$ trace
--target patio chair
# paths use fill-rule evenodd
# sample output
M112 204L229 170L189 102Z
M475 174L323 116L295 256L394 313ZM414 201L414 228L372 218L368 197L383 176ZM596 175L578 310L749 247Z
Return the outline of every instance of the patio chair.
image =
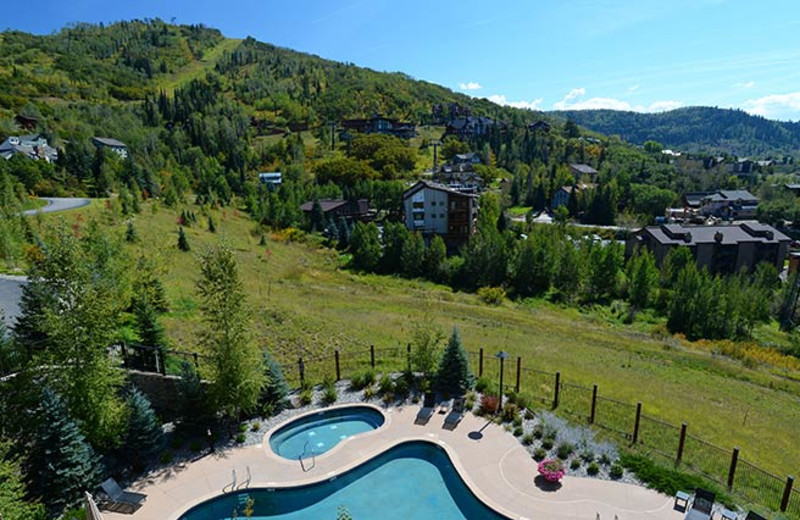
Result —
M415 424L425 425L430 419L434 413L436 406L434 395L431 393L426 393L423 400L423 404L415 419Z
M454 429L458 424L464 415L464 406L465 402L464 398L459 398L454 400L453 405L451 410L445 418L444 424L444 428L450 429Z
M745 518L745 520L767 520L766 518L759 514L754 512L751 509L751 512L750 510Z
M107 500L105 504L105 508L110 510L127 509L133 512L146 500L146 495L139 493L124 491L112 477L100 484L101 488L107 496Z
M710 520L712 517L715 499L715 494L701 488L697 488L694 495L694 498L691 504L691 508L687 513L684 520Z

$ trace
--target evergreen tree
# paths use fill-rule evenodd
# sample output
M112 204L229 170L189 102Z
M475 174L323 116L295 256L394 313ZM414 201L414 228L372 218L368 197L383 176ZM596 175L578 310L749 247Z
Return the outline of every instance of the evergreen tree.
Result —
M206 388L193 364L187 361L182 361L180 369L181 378L178 387L178 396L180 400L180 410L181 421L179 427L190 436L202 432L210 422L210 413L208 405L208 397Z
M455 395L461 395L473 386L474 378L470 368L468 356L462 345L457 329L454 328L453 333L445 349L435 374L434 385L438 390L446 394Z
M125 444L124 446L135 466L143 460L156 455L163 447L164 441L163 431L149 400L137 388L132 388L126 400L128 411L128 425Z
M98 485L102 476L102 468L98 457L70 416L61 398L50 389L44 388L38 420L39 425L33 437L28 459L28 474L36 477L31 480L30 491L34 497L39 497L46 506L50 516L57 517L66 509L77 505L80 501L84 490L93 488Z
M136 330L137 334L142 345L159 350L161 363L165 358L163 351L166 346L166 340L163 326L159 321L159 317L155 307L150 302L146 295L136 301L134 310ZM154 352L147 350L141 350L141 359L144 367L150 366L155 369L153 356Z
M313 201L310 216L310 230L314 232L320 232L324 229L325 225L325 216L319 199L315 198Z
M423 274L425 251L425 245L424 240L419 233L411 233L403 245L403 249L401 255L401 259L403 270L403 274L408 277L413 278L417 277Z
M21 466L17 460L11 456L11 443L0 438L0 511L4 520L44 520L45 516L43 507L37 502L26 500L26 493Z
M127 223L125 237L126 242L131 243L136 243L139 239L138 234L132 220L129 220Z
M216 233L216 227L212 216L209 213L208 218L208 231L212 233Z
M445 243L440 235L435 235L432 239L428 248L426 249L424 257L424 275L434 282L443 283L448 283L446 267L447 252Z
M260 353L250 334L250 315L246 305L246 297L233 251L228 246L217 246L204 253L201 258L201 277L197 284L197 290L202 302L204 327L201 336L201 343L211 359L212 396L218 409L231 417L238 417L239 413L251 411L256 405L261 392L262 382L260 364Z
M288 395L290 390L280 366L266 349L263 352L263 362L265 384L262 390L260 400L262 404L269 405L274 413L281 411L286 405Z
M350 242L351 228L347 221L344 217L340 217L336 228L337 230L337 237L338 243L337 247L341 250L346 250L349 246Z
M179 227L178 246L178 250L186 252L190 251L190 246L186 235L182 226Z
M12 326L12 335L15 342L26 350L29 357L34 351L44 349L49 337L46 327L46 311L55 304L55 297L52 290L44 280L38 277L32 277L22 288L20 303L20 312Z
M629 262L628 270L629 286L629 297L631 305L637 309L641 309L645 308L650 304L653 292L657 286L659 277L659 273L656 267L654 258L652 253L646 249L637 253Z

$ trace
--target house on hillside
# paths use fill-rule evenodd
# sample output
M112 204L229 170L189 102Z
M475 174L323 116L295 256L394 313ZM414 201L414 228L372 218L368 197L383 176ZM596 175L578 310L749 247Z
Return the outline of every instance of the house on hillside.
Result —
M588 177L591 183L595 183L598 173L596 169L588 165L584 164L574 164L570 163L568 166L576 181L580 181L584 177Z
M444 185L424 180L420 180L403 194L404 222L409 231L420 232L427 241L435 235L440 235L449 249L454 250L468 242L475 230L478 205L478 198L475 194L464 193Z
M759 201L758 197L745 190L721 190L707 195L701 199L698 213L703 216L711 216L725 219L740 220L751 219L755 217L756 212Z
M463 138L488 134L491 130L497 127L502 127L502 124L493 119L488 117L466 116L452 118L446 126L444 137L452 135Z
M98 148L104 148L112 151L117 154L120 158L125 159L128 155L127 145L122 142L112 138L102 137L92 137L91 142Z
M554 210L560 206L567 206L573 189L576 190L576 194L587 189L594 188L594 184L579 183L572 186L563 186L556 191L552 198L550 206L551 210Z
M320 199L319 202L326 220L329 218L336 221L340 218L350 221L367 221L371 219L371 214L368 200L364 199L355 200L333 199ZM308 201L299 207L306 215L310 215L313 209L314 201Z
M474 152L470 152L465 154L457 154L453 157L451 161L453 165L473 165L480 164L482 161L480 155Z
M537 131L548 132L551 130L551 126L547 121L538 120L528 124L528 129L531 131Z
M29 134L18 136L10 136L0 144L0 156L7 160L16 155L21 155L27 158L35 160L44 160L48 162L55 162L58 158L58 151L49 145L47 140L42 134Z
M375 133L387 135L392 135L404 139L410 139L416 136L416 127L414 123L395 120L378 115L372 117L367 119L348 119L341 122L342 128L346 131L353 131L368 134Z
M260 183L266 186L272 190L277 189L282 183L282 172L263 172L258 174L258 178Z
M770 226L754 222L744 222L739 224L702 226L687 226L676 224L668 224L646 227L632 235L626 244L626 254L630 255L639 247L646 247L653 253L659 266L672 248L684 246L689 248L699 267L708 269L712 273L732 274L744 269L753 270L758 263L767 262L781 270L789 248L790 238Z

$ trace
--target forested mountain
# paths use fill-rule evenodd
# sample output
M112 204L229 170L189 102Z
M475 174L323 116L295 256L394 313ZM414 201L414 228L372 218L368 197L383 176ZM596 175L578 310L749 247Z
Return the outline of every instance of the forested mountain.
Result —
M640 145L649 140L657 141L668 147L690 152L722 153L740 156L752 156L778 158L785 155L800 155L800 122L782 122L751 115L739 109L722 109L710 107L687 107L661 113L644 113L609 110L589 110L553 112L553 114L569 119L591 130L608 135L616 135L632 143Z

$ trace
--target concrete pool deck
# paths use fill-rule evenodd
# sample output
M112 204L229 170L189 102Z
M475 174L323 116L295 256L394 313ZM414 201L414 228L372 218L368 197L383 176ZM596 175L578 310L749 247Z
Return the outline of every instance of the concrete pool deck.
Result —
M326 480L373 457L398 443L413 440L423 440L439 444L447 451L462 478L478 497L501 513L513 519L596 520L598 513L603 520L652 519L677 520L684 515L673 509L674 499L639 486L596 479L565 476L560 489L553 491L542 490L533 482L537 473L537 464L518 440L500 426L468 413L453 431L443 428L444 415L435 414L425 426L414 424L420 405L407 405L382 409L388 418L383 427L344 441L329 452L317 457L314 467L304 471L299 462L282 459L271 453L266 438L263 445L234 448L160 470L139 480L130 489L148 495L145 504L132 515L109 512L102 513L106 520L175 520L190 507L229 490L235 469L240 491L260 487L283 487Z

